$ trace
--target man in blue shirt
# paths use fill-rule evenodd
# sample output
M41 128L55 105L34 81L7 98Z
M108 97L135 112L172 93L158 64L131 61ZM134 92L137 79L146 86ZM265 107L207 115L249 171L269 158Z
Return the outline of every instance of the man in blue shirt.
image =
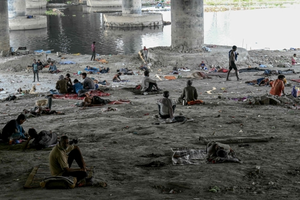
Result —
M56 64L55 66L53 62L54 61L50 62L49 71L49 73L57 73L57 69Z
M74 87L74 91L77 95L79 91L83 89L83 85L76 79L74 81L73 89Z
M32 82L35 82L35 78L37 75L37 80L39 83L39 78L38 73L39 69L38 71L38 64L34 58L34 63L32 65L34 76L34 81Z
M27 138L24 134L26 133L21 125L26 121L26 118L24 114L20 114L17 118L16 120L12 120L7 123L4 127L2 131L2 134L0 138L5 142L7 142L11 139L16 140L22 139L26 139Z

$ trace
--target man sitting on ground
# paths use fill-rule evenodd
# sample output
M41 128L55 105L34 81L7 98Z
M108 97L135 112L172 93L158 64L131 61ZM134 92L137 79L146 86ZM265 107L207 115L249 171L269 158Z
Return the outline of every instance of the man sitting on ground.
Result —
M155 80L149 78L149 71L145 71L144 74L144 76L142 80L141 87L142 85L142 89L141 91L149 92L153 91L153 87L155 90L159 90L159 89Z
M170 119L174 120L174 116L173 116L175 109L176 105L175 104L172 100L168 98L169 96L169 91L164 91L163 94L163 98L159 100L158 99L157 105L158 103L159 113L160 117L163 119L172 118Z
M70 145L69 144L68 137L66 136L62 136L60 142L54 147L50 153L49 157L50 169L52 176L69 176L76 177L77 179L77 185L79 185L87 176L87 172L86 165L80 150L78 146ZM76 161L76 162L80 168L75 169L71 167L74 160Z
M87 74L85 73L83 73L81 74L83 79L84 79L83 84L83 88L87 90L94 90L95 88L95 84L93 80L91 78L87 77Z
M53 61L51 61L49 67L49 73L53 73L51 74L56 73L58 72L56 65L55 66Z
M21 125L26 121L26 117L24 114L20 114L17 118L16 120L12 120L7 123L4 127L2 131L1 138L4 142L7 142L12 139L15 143L18 143L17 140L22 139L27 139L26 135L25 137L25 132L22 126Z
M178 101L180 102L184 101L185 103L189 103L188 102L197 100L198 96L196 88L192 86L192 82L193 81L189 80L187 82L187 87L184 88L183 92L179 98Z
M285 77L284 75L279 75L278 78L279 79L277 79L272 83L272 87L270 91L270 94L273 95L281 96L282 94L285 95L284 88L284 81L283 81Z
M61 75L60 74L59 79L56 84L56 88L59 92L60 94L64 94L68 93L68 80L64 79L64 77L65 76Z
M83 89L83 85L76 79L74 81L73 90L77 95L79 91Z
M121 82L122 81L120 77L122 74L123 73L119 72L113 77L113 82Z
M148 63L144 62L143 65L141 65L139 69L143 71L148 71L149 70L147 66L147 64Z
M206 67L206 66L203 60L199 65L200 70L201 69L205 69Z
M42 70L44 67L41 61L38 59L37 63L38 67L38 70Z

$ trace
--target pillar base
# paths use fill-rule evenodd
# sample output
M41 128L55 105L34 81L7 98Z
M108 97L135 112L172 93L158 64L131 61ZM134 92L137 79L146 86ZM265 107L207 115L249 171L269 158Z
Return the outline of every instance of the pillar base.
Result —
M120 13L116 13L112 14L104 14L104 25L108 27L150 27L159 26L163 25L163 18L162 14L156 14L158 13L150 14L132 15L128 15L124 16Z
M19 16L21 17L12 18L14 19L9 19L9 28L11 31L20 30L26 30L39 29L46 28L47 26L47 17L45 16L34 16L34 18L29 18L31 19L26 18L26 16Z

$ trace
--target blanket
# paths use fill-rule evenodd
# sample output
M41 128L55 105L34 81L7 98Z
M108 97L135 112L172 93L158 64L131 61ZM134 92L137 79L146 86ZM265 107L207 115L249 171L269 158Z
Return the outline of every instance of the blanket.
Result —
M290 80L295 82L300 83L300 79L291 79L293 80Z
M48 164L40 164L40 165L33 167L33 168L26 181L23 187L25 189L41 188L40 183L41 182L46 178L51 177L50 169ZM87 170L88 176L87 178L92 178L94 174L94 167L92 167Z
M174 76L164 76L165 79L170 80L175 80L177 78Z
M61 64L66 65L69 64L77 64L75 62L71 61L62 61L58 63Z
M76 94L64 94L56 95L58 94L54 95L53 94L53 98L60 99L69 99L82 100L86 97L84 96L85 97L80 97ZM109 93L105 93L101 91L97 90L95 90L91 92L91 96L101 96L99 97L106 96L110 96L110 94Z
M84 70L88 72L95 73L99 72L99 69L92 67L90 69L86 68Z
M202 104L205 102L201 100L194 100L196 101L191 101L187 102L187 105L191 105Z
M108 61L104 59L97 59L95 60L103 64L108 64Z
M229 154L227 158L223 158L217 157L213 159L207 160L207 154L205 149L193 148L189 148L183 147L185 148L173 148L171 149L173 153L172 157L172 161L173 165L197 165L209 163L215 164L216 163L222 163L229 162L236 163L240 163L241 161L233 155Z

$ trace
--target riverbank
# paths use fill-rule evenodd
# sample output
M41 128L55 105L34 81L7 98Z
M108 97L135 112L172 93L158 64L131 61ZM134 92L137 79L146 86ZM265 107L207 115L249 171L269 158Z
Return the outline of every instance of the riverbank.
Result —
M125 55L101 55L109 64L102 64L90 61L90 55L81 55L63 54L66 60L51 54L47 56L57 61L72 61L77 63L70 65L56 65L64 72L57 74L48 74L46 69L40 72L40 80L37 84L37 94L20 95L15 101L0 102L0 123L2 128L7 121L15 118L25 108L29 109L33 107L36 100L43 99L49 89L54 89L58 76L70 73L72 80L76 79L83 80L76 74L87 66L98 67L102 65L111 69L111 73L100 75L94 74L89 76L99 80L107 80L110 84L107 92L111 94L107 99L113 100L122 99L129 99L131 104L111 105L117 111L102 112L107 106L83 109L73 106L78 100L53 99L53 110L62 111L66 115L49 115L28 119L23 125L26 131L33 126L38 130L51 130L60 136L65 135L79 140L78 144L88 166L95 166L95 181L106 181L109 188L89 187L76 188L71 190L21 189L34 166L48 162L49 148L41 151L29 150L22 153L20 145L11 146L0 144L0 160L2 168L0 175L0 199L40 199L47 196L57 199L161 199L167 198L182 199L259 199L277 198L297 199L299 192L299 162L297 150L300 143L299 136L299 110L292 110L282 105L251 105L246 101L238 101L232 100L252 96L260 96L269 92L270 88L247 85L245 81L261 78L253 73L239 73L243 81L236 81L234 75L231 82L216 76L211 79L193 79L193 85L198 89L199 99L205 100L205 105L187 106L177 105L175 115L181 114L194 120L186 123L162 124L154 116L158 114L156 102L163 95L135 95L130 91L121 88L133 87L141 81L143 75L123 76L120 78L130 80L124 84L112 83L111 80L117 69L128 67L137 73L141 64L137 54ZM197 66L203 59L208 66L217 65L227 68L229 47L212 45L211 52L177 53L177 66L190 68L191 72L180 72L182 77L171 81L164 79L164 75L169 75L176 63L171 60L157 58L159 54L175 54L175 50L163 48L149 48L149 57L152 64L150 77L156 80L160 88L170 91L170 98L178 99L189 77L198 70ZM232 148L243 162L242 164L229 163L174 166L171 161L172 153L171 148L187 147L205 149L205 145L199 143L198 137L223 136L247 136L259 134L275 138L268 143L251 143L247 146L241 147L237 144L231 144ZM32 72L26 73L26 66L30 64L33 58L44 60L44 55L29 55L0 60L1 81L0 85L7 91L6 95L14 93L16 88L31 89L33 76ZM275 51L257 50L249 51L238 49L241 58L237 64L239 68L251 66L256 67L261 63L278 70L285 70L276 66L280 64L289 64L293 53L300 54L300 51ZM299 78L299 74L286 76L291 85L284 90L289 94L294 84L290 79ZM215 186L220 189L209 193L210 188ZM293 67L296 72L300 72L300 65ZM149 168L138 166L151 163ZM161 164L155 166L152 162ZM156 78L157 73L161 79Z

